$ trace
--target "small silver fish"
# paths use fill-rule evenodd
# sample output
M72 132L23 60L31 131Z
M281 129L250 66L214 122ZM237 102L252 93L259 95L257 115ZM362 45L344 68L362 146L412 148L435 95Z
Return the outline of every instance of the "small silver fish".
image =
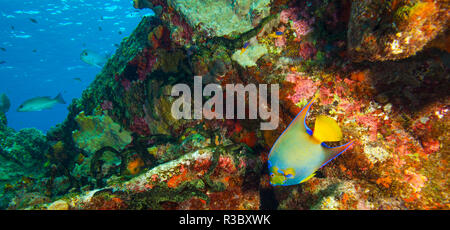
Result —
M10 105L10 101L8 97L4 93L0 95L0 111L1 113L5 113L9 111Z
M91 50L86 49L82 51L82 52L80 55L80 59L87 64L95 66L99 68L102 68L105 63L107 62L108 58L106 55L102 55Z
M56 104L66 104L60 92L55 98L47 97L36 97L28 100L21 104L17 110L19 112L23 112L40 111L53 108Z

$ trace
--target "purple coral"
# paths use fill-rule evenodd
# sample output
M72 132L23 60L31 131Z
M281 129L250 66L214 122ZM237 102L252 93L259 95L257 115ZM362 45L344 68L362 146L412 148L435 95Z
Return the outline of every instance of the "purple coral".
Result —
M297 37L304 36L311 32L312 30L313 29L309 26L314 23L314 18L310 18L307 12L305 11L301 11L297 8L289 8L291 9L284 10L281 12L280 17L280 22L287 24L290 20L292 29L296 32ZM299 15L305 19L298 19Z
M124 88L126 92L127 91L131 88L131 84L130 80L129 80L125 78L121 80L121 84Z
M312 30L309 25L309 23L305 20L294 20L293 22L292 20L292 25L291 25L295 31L296 35L298 36L302 36L306 35L312 31Z
M102 110L112 110L113 108L113 104L112 102L108 100L104 100L102 104L101 105Z
M293 94L288 96L288 97L292 102L296 104L302 100L310 98L314 95L317 90L318 86L319 83L317 82L312 81L311 79L306 76L302 76L297 74L298 73L291 73L286 75L286 81L290 82L294 84L294 92Z
M304 60L308 60L312 58L317 52L316 48L310 43L308 42L304 42L300 44L299 54Z
M297 19L298 11L299 11L298 8L288 8L290 9L283 10L280 15L280 22L287 24L290 21L288 20L293 20Z
M130 129L134 132L140 134L138 135L147 136L150 134L150 131L147 123L145 119L142 117L135 116L133 120L133 124L130 127Z

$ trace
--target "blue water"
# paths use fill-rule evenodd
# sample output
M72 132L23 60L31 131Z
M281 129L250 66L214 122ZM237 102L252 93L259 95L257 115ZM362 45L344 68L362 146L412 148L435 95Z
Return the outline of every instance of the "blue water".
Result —
M53 126L63 121L68 113L67 106L75 98L79 98L82 92L94 79L101 69L87 64L80 60L80 54L83 49L88 49L101 53L114 53L116 48L115 44L119 44L124 37L129 36L144 15L153 15L152 10L134 10L131 0L110 0L106 1L90 0L0 0L0 46L7 51L0 50L0 63L5 60L5 64L0 64L0 94L5 92L11 101L11 107L7 115L9 126L17 130L24 128L34 127L46 132ZM38 96L56 96L60 91L68 104L58 104L53 109L39 112L16 112L17 107L26 100ZM38 22L36 24L30 19L34 19ZM73 79L80 78L81 82Z

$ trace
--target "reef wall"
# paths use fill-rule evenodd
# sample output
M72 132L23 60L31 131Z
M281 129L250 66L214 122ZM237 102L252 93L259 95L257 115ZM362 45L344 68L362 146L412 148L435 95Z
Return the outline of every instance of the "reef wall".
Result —
M134 8L153 8L156 17L145 17L132 34L122 42L119 48L80 99L73 101L66 121L48 133L50 174L45 199L28 201L29 192L16 195L10 208L55 209L449 209L448 191L449 129L449 103L448 4L444 1L274 1L222 0L216 1L134 0ZM305 183L294 186L271 187L267 170L267 155L274 142L304 105L318 92L320 96L310 111L309 125L317 114L325 114L337 119L346 140L356 140L352 148L319 170L318 175ZM280 84L280 124L275 131L259 130L260 120L239 120L207 119L199 120L173 119L170 108L177 97L170 96L171 88L180 82L193 86L194 76L202 76L202 83ZM54 189L56 183L67 186L63 192ZM97 130L108 130L104 135Z
M0 113L0 204L0 209L6 209L9 205L16 206L9 203L17 196L23 197L25 201L21 207L25 207L33 204L33 200L38 200L37 204L51 201L46 195L48 181L48 171L49 163L46 156L50 147L44 134L40 130L28 128L20 130L19 132L7 127L7 120L5 114Z

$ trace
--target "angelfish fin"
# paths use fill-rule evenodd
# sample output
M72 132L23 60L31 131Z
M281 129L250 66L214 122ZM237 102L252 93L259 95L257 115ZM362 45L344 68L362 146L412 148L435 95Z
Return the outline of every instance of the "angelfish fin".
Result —
M313 173L301 181L300 183L303 183L307 181L315 176L315 172Z
M342 140L343 136L341 130L336 121L332 118L327 116L321 115L319 115L316 119L314 128L313 137L321 143L326 141L327 142L331 142L338 141Z
M311 135L312 135L312 131L306 124L305 120L310 108L314 101L318 98L319 94L317 92L316 95L309 101L307 105L304 106L300 113L298 113L296 117L294 119L289 126L289 127L294 126L297 128L299 128L301 130L306 130L307 133Z
M355 141L351 141L343 145L337 147L331 148L327 146L323 143L322 146L324 146L324 150L326 153L326 161L322 164L321 168L322 167L335 158L341 154L351 146L354 142Z

